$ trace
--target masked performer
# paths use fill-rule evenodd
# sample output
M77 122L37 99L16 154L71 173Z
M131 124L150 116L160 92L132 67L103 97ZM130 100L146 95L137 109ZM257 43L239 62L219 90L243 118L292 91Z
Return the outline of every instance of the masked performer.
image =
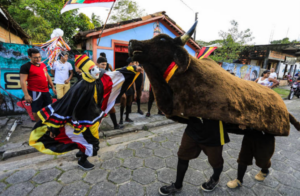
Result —
M210 179L206 182L202 184L201 188L205 191L213 191L216 187L218 185L220 176L223 169L224 160L222 156L223 146L224 144L229 142L229 137L223 125L222 121L213 120L201 118L191 117L187 120L181 118L173 119L183 123L187 123L187 126L182 138L181 144L178 153L178 158L177 171L176 182L166 186L161 187L159 190L160 195L170 195L181 192L186 171L187 171L190 160L195 159L200 155L202 150L208 158L208 160L213 170L213 174Z
M67 93L63 98L53 104L49 105L38 112L38 114L41 120L34 127L29 140L29 144L38 150L43 153L54 155L59 155L75 149L81 150L82 155L78 162L79 166L85 170L93 169L94 165L87 160L87 156L96 156L99 149L99 139L98 128L101 120L111 109L114 105L116 99L120 93L124 93L133 82L138 75L137 71L143 70L136 66L129 66L113 72L107 72L98 68L93 61L91 61L87 55L81 55L76 57L75 62L75 66L79 68L82 72L82 80L75 84Z

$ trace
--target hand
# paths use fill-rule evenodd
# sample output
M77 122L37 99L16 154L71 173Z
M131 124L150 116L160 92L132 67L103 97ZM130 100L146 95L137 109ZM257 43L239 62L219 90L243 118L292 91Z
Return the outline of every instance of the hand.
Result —
M55 88L53 87L52 89L54 94L57 95L57 92Z
M246 126L244 125L239 125L239 129L245 130L246 128Z
M139 66L135 66L137 67L136 70L138 72L142 72L144 70Z
M137 97L137 93L134 93L134 99L135 101Z
M66 84L68 84L70 81L68 79L63 82Z
M55 138L57 136L55 134L50 131L50 136L51 138Z
M27 103L32 103L32 101L33 101L31 96L29 95L25 95L25 99Z

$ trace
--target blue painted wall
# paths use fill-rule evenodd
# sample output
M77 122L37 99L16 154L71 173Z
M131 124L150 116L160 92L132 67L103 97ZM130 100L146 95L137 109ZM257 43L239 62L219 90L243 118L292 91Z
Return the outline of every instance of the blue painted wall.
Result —
M155 22L148 24L138 27L121 32L104 37L102 37L100 42L98 46L107 47L112 47L112 39L116 40L127 41L131 40L132 39L141 40L145 40L153 38L153 33L156 26L156 22ZM108 63L112 64L114 67L114 63L113 50L109 50L97 49L97 59L99 56L100 52L105 52L108 60ZM168 29L161 23L159 23L162 33L166 34L173 38L177 37ZM196 52L195 52L192 48L187 45L185 45L185 49L194 57Z

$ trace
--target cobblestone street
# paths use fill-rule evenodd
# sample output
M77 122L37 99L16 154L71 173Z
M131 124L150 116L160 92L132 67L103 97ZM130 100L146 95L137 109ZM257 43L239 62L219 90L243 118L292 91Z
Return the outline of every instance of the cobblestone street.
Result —
M97 166L94 170L86 172L79 169L77 165L77 160L74 156L75 152L71 152L61 156L42 155L34 152L31 156L9 159L1 163L0 172L0 190L1 196L18 196L27 195L38 196L42 195L49 196L53 195L70 196L76 195L83 196L87 195L94 196L98 195L105 196L117 195L122 196L158 195L158 188L175 180L177 161L177 152L185 126L180 124L171 124L133 133L129 133L106 139L100 142L102 147L98 156L89 159ZM230 143L224 146L223 156L225 161L224 168L218 188L212 193L204 193L199 186L212 175L212 170L205 155L201 154L199 158L191 161L185 179L183 190L179 195L231 195L235 196L246 195L292 195L296 196L300 195L300 134L292 127L289 137L276 137L276 148L269 175L264 182L258 182L254 178L259 169L255 164L247 170L242 187L233 191L225 186L227 182L236 178L237 172L237 159L241 144L242 136L230 134ZM299 111L299 100L286 101L291 113L299 119L300 117L295 111Z

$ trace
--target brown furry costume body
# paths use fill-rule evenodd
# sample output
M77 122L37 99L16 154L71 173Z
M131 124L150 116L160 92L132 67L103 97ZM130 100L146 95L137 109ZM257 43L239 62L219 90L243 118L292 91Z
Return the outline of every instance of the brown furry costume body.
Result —
M245 125L255 129L279 136L289 136L290 122L295 125L299 131L300 125L292 115L288 111L282 99L277 93L270 89L254 82L240 79L230 74L222 68L215 62L208 58L200 60L191 56L184 48L180 37L173 39L166 35L159 35L149 40L141 41L131 40L129 44L129 53L135 61L139 61L143 65L154 91L158 107L171 119L175 119L179 117L187 117L191 116L219 120L229 123ZM163 77L164 72L173 61L178 65L178 68L168 84Z

